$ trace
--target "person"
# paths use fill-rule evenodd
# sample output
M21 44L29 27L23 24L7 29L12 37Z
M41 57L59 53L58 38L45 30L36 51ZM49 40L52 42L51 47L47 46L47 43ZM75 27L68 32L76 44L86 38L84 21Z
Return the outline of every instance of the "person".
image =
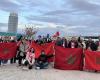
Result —
M18 56L18 63L20 67L22 64L22 60L25 59L26 55L26 53L28 50L29 46L26 41L26 39L22 39L21 43L19 47L19 52L17 56Z
M14 57L10 59L10 62L11 64L16 63L16 54ZM16 43L16 41L17 40L13 39L11 41L12 43ZM16 44L16 45L17 45L18 44ZM16 51L16 53L17 53L17 52Z
M86 44L86 49L89 50L93 51L97 51L98 46L97 45L92 39L93 38L89 38L89 39ZM92 71L97 72L97 70L94 70Z
M48 43L52 42L52 40L49 33L48 35L47 33L46 40L47 44Z
M28 69L32 69L34 65L35 61L35 50L33 48L31 49L27 52L26 57L23 61L23 66L28 67Z
M1 59L2 66L3 65L7 65L8 61L8 59ZM3 42L4 43L9 43L10 41L8 36L5 36Z
M37 40L35 42L40 45L44 44L43 43L43 40L41 35L39 35Z
M36 68L37 69L44 69L48 68L49 63L48 60L50 58L54 56L52 55L46 55L45 51L43 50L42 50L40 55L36 60L36 64L35 62Z
M1 62L2 60L0 58L0 65L1 67Z
M98 43L96 43L98 47L97 50L98 51L100 51L100 38L99 36L99 41L96 42Z
M67 48L68 47L67 42L67 40L64 36L62 39L62 47Z
M55 45L60 46L62 46L62 39L59 37L58 36L55 44Z
M98 46L97 45L90 37L89 39L86 43L86 49L93 51L97 51Z
M71 41L69 41L68 46L68 48L78 48L78 42L75 37L72 37Z

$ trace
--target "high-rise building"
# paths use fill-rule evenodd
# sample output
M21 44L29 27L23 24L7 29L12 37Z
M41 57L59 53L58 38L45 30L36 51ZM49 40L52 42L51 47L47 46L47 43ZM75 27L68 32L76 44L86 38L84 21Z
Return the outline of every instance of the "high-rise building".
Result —
M18 14L16 13L10 13L8 24L8 32L13 33L17 33L18 21Z

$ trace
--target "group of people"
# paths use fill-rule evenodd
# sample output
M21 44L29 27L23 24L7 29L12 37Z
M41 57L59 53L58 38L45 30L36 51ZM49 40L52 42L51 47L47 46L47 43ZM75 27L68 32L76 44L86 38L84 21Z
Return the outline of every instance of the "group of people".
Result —
M20 39L16 41L17 40L12 41L15 42L16 42L18 46L17 49L16 56L11 59L10 60L11 65L12 63L16 63L18 60L18 67L22 67L24 70L24 68L31 69L34 67L37 69L43 69L48 68L49 63L48 60L49 58L53 57L53 53L52 55L46 55L45 50L42 50L39 57L37 59L35 56L35 49L34 48L30 48L32 39L31 41L26 39L25 37L21 37ZM40 39L40 35L37 40L35 40L36 43L40 45L46 43L46 42L50 42L49 38L48 41L46 38L42 38L41 40ZM6 65L8 62L8 60L2 59L0 59L0 65L3 65L1 64ZM7 41L9 40L3 41L1 40L0 42L3 43L12 42L11 40ZM40 41L41 41L42 42L38 42Z
M56 41L56 45L59 46L61 46L65 48L82 48L86 50L89 49L87 50L96 51L100 51L100 39L98 39L98 41L91 40L93 39L91 38L87 39L89 40L84 40L79 37L77 39L74 37L71 38L71 40L67 40L64 36L63 38L58 37Z
M49 63L48 59L54 56L53 54L51 55L46 55L45 50L42 50L39 57L37 59L35 56L35 52L36 52L34 48L30 48L30 44L32 40L28 40L24 38L26 37L21 37L20 39L11 41L12 42L17 42L18 44L18 47L17 52L15 57L10 60L11 65L12 63L16 63L16 60L18 60L18 64L19 68L21 66L22 68L33 69L31 68L35 67L35 69L44 69L48 68ZM46 37L38 36L38 39L34 40L34 42L40 45L51 42L55 42L55 45L60 46L66 48L81 48L90 50L95 51L100 51L100 39L97 41L96 42L94 41L90 38L88 40L84 40L79 37L79 38L72 37L70 40L68 40L64 37L60 38L62 37L57 37L57 39L55 40L51 39L51 36L50 38L48 34ZM6 64L8 60L4 60L0 59L0 65L2 64ZM21 43L19 45L18 41L19 42ZM7 40L6 42L8 42Z
M46 55L45 50L42 50L39 57L37 58L35 58L35 52L34 48L30 48L30 47L25 39L22 39L22 41L19 47L18 54L17 52L18 63L19 65L17 66L22 66L22 67L24 66L28 66L29 69L32 69L34 65L36 69L43 69L47 68L49 64L48 59L54 56L52 55Z

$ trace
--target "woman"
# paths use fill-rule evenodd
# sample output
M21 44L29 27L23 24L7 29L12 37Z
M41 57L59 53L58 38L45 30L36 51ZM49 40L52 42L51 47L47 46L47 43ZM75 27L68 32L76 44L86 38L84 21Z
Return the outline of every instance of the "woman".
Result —
M18 60L19 66L23 65L22 64L22 60L25 59L27 51L28 51L29 47L29 46L24 38L23 40L22 38L22 41L19 47Z
M97 43L98 46L97 51L100 51L100 38L99 41Z
M33 48L31 49L27 52L26 57L23 61L23 66L28 67L28 69L32 69L35 62L35 52Z

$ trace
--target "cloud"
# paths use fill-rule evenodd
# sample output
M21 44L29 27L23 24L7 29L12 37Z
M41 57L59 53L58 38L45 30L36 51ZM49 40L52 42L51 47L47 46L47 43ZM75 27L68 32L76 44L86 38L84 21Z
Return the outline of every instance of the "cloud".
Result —
M4 32L2 31L6 32L8 28L7 25L7 23L0 23L0 32Z
M7 27L7 23L0 23L0 27Z
M2 10L4 12L12 12L14 11L19 13L19 24L23 24L21 23L28 24L34 24L40 27L41 29L41 33L43 30L47 30L48 33L48 30L53 30L55 31L59 29L59 30L65 34L67 33L68 34L72 33L73 34L85 34L96 33L96 34L100 32L99 28L100 22L99 15L100 17L100 1L96 0L55 0L57 1L51 0L1 0L0 3L0 10ZM7 16L4 16L7 13L3 14L2 11L0 16L2 16L6 17L0 21L1 22L5 21ZM0 23L0 27L2 26L4 28L3 26L7 26L4 24L2 24ZM20 29L25 28L25 26L19 26ZM19 32L21 31L19 30L18 30ZM4 17L0 17L2 18ZM53 27L50 27L51 26ZM47 29L44 29L45 28Z
M0 9L3 11L11 12L15 11L16 12L20 11L20 5L17 5L19 4L12 2L14 1L8 0L0 0Z
M94 16L99 15L100 15L100 5L94 4L90 2L87 0L68 0L71 5L72 8L77 9L81 11L85 11L92 15L96 15ZM68 4L67 2L66 4ZM66 0L65 1L66 3ZM94 0L94 2L95 2L95 1ZM99 2L99 4L100 4L100 3Z

